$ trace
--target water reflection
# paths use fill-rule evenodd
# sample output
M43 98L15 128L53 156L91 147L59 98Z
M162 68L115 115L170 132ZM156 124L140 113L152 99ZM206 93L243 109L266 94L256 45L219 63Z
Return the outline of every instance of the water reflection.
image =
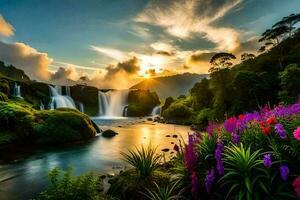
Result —
M110 139L100 137L88 144L70 148L41 153L37 156L33 156L21 162L5 165L0 165L0 199L27 199L33 196L45 187L47 183L47 172L54 167L58 166L65 169L69 166L72 166L75 174L78 175L88 171L92 171L98 174L112 172L119 173L114 168L117 166L125 166L121 159L120 152L145 145L151 144L158 147L156 152L161 153L161 149L167 148L172 149L167 154L168 156L172 150L173 146L172 142L176 142L181 138L166 137L166 135L182 135L185 139L190 127L182 126L178 126L162 124L153 124L148 122L133 124L127 120L127 124L123 123L114 124L105 122L105 126L101 126L102 130L110 128L119 133L118 135ZM100 125L103 121L95 121Z

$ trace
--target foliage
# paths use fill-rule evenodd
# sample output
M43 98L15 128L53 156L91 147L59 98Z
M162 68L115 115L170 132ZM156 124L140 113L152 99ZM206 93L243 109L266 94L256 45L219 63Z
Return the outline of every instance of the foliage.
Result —
M133 90L129 92L128 97L128 116L144 116L149 115L154 107L160 104L159 98L155 92L151 92L148 90Z
M282 89L283 90L279 91L279 96L282 101L288 103L292 103L296 101L300 93L300 78L299 80L300 74L300 69L297 64L291 64L287 66L283 72L279 73L280 83Z
M58 168L54 168L49 172L50 186L44 191L37 196L36 200L62 200L77 199L96 200L100 200L109 199L99 194L98 190L100 186L100 182L99 178L91 173L84 174L80 176L76 177L72 175L72 169L68 167L67 171L63 172Z
M8 99L7 95L1 92L0 93L0 101L8 101Z
M168 119L183 120L183 121L187 119L187 120L191 117L192 113L192 109L191 109L187 106L182 103L183 102L177 102L179 103L174 103L170 105L170 107L163 112L162 115L164 118Z
M250 147L245 149L242 144L239 146L232 146L226 147L224 154L224 158L223 160L225 168L225 175L219 180L226 185L230 185L228 190L227 197L234 195L238 199L259 199L260 187L258 186L260 181L262 178L260 174L259 167L263 162L259 158L261 154L260 150L257 150L251 153Z
M235 55L225 52L221 52L223 53L218 53L213 56L210 61L210 62L212 66L209 71L211 72L215 72L221 69L225 69L228 68L234 64L230 61L236 59Z
M138 173L140 179L146 179L151 178L155 170L159 167L159 163L161 158L160 156L156 154L156 148L152 148L150 144L147 148L143 147L143 145L140 149L136 148L135 151L129 150L129 152L127 153L121 152L122 156L124 157L124 161L133 166Z
M172 185L172 187L166 186L161 187L156 183L154 181L154 183L156 187L156 191L151 190L147 189L147 192L149 193L144 194L148 199L153 200L171 200L178 199L182 199L184 198L179 195L181 194L174 194L174 191L176 187L176 184Z

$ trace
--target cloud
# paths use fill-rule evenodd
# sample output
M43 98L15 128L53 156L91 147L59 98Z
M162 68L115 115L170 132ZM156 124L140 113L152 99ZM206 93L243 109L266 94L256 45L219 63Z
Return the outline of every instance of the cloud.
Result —
M5 21L5 20L0 13L0 35L2 35L8 37L14 35L14 29L12 25Z
M161 27L168 33L173 36L183 39L188 39L192 37L196 34L201 35L208 40L217 44L217 49L227 50L231 50L237 47L239 43L239 37L240 33L236 29L225 27L217 27L212 24L224 16L230 11L230 10L240 4L243 0L192 0L172 1L170 0L161 2L157 1L153 1L139 14L138 14L134 20L135 22L144 23Z
M137 26L133 26L132 29L132 31L127 31L130 33L136 36L144 38L147 37L151 36L150 35L149 33L150 29L143 27Z
M5 43L1 41L0 42L0 60L4 61L6 63L11 64L21 69L32 78L35 79L41 80L45 80L49 79L50 75L50 73L48 69L48 65L53 61L52 59L48 57L47 53L43 53L39 52L35 49L23 43L15 42L17 43Z
M127 53L116 49L104 47L96 46L94 46L92 44L91 49L102 54L115 60L122 61L120 60L124 60L128 58L128 54Z
M70 66L64 67L66 68L61 67L54 73L51 75L51 80L54 81L63 81L67 79L69 79L74 80L74 81L79 79L80 78L78 73L75 68L69 65Z

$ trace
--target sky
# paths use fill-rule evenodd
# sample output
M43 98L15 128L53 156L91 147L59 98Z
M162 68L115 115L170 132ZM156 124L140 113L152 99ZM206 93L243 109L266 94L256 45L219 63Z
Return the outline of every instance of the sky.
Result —
M100 88L126 88L146 78L189 72L196 73L206 73L210 67L208 62L212 55L218 52L231 52L239 57L243 52L256 53L259 46L257 41L260 34L283 17L293 13L299 12L300 0L158 0L149 1L143 0L53 0L46 1L39 0L0 0L0 60L22 69L33 79L60 84L66 84L67 80L82 81Z

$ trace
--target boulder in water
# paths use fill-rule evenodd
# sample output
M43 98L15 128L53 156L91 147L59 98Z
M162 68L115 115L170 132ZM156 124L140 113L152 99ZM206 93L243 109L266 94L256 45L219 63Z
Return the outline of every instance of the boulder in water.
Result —
M102 136L105 137L109 138L113 137L118 134L119 133L117 133L114 131L110 129L106 130L102 132Z

